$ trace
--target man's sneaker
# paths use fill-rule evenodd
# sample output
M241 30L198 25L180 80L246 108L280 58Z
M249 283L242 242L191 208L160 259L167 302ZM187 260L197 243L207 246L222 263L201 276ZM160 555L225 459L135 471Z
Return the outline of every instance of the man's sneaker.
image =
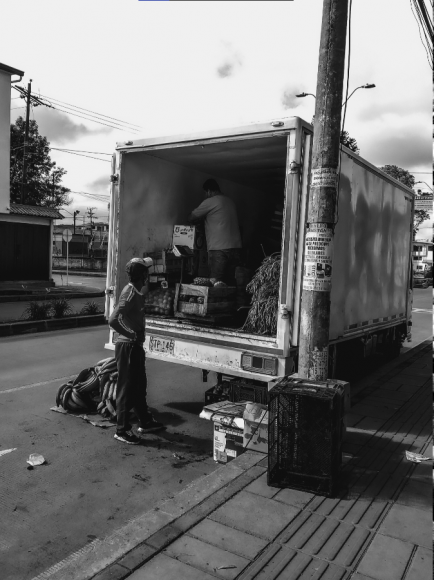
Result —
M165 429L165 426L161 423L157 421L152 417L147 421L147 422L140 427L137 428L137 432L140 434L143 434Z
M131 432L126 432L122 433L115 433L114 438L120 441L128 444L135 445L139 444L141 442L140 438Z

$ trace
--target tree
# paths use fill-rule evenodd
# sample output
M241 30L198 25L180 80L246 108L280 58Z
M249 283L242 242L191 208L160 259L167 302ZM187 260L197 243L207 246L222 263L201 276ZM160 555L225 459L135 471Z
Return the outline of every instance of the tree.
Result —
M62 178L67 172L62 168L56 166L56 162L52 161L50 157L50 145L46 137L40 135L36 121L30 119L28 143L26 148L27 162L27 185L25 189L25 195L24 204L58 208L63 205L68 205L72 202L68 198L69 189L61 185ZM19 116L15 123L11 125L11 145L10 174L11 188L11 203L21 203L21 186L23 178L23 151L25 132L25 120Z
M427 211L419 209L416 209L414 213L413 232L413 239L415 239L417 233L421 225L424 221L429 220L431 216L430 215Z
M340 138L340 143L342 144L354 152L354 153L359 154L360 152L356 139L351 137L350 136L348 132L344 130L342 131L341 129ZM312 118L311 124L314 125L315 118L315 114Z
M348 132L344 130L345 131L341 131L340 139L340 143L342 144L357 154L361 153L356 140L357 139L350 137L350 136Z
M380 168L381 170L410 188L413 188L415 184L415 177L407 170L399 167L395 165L385 165ZM430 219L430 215L426 210L416 209L414 213L413 232L413 238L414 240L419 229L421 224L425 221Z
M401 182L409 188L413 188L415 184L415 178L409 171L399 167L395 165L386 165L379 168L387 174Z

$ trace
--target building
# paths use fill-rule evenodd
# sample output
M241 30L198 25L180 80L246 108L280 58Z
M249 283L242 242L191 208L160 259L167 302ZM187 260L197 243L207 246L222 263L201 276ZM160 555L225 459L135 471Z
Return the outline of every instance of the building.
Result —
M11 203L10 198L10 124L11 84L18 82L22 79L24 72L0 63L0 240L0 282L21 282L53 285L52 278L52 254L53 220L65 217L57 209ZM13 80L16 75L20 78Z
M413 242L413 253L412 251L414 271L419 272L423 272L427 269L432 267L433 263L433 243L428 241L417 240Z
M67 253L66 243L63 239L63 231L68 228L72 234L72 238L69 244L69 258L87 258L91 257L98 258L106 258L108 246L108 223L102 222L96 222L92 227L88 224L75 226L75 234L73 224L57 225L54 227L53 238L53 257L66 257Z

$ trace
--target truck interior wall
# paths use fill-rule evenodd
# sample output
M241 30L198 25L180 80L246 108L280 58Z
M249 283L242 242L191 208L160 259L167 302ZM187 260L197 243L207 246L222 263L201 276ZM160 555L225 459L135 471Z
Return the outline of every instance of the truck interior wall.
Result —
M121 232L118 263L121 267L118 277L118 284L120 288L128 282L122 266L134 256L142 256L144 252L152 252L171 247L172 233L174 224L185 224L191 211L203 201L202 183L210 177L217 179L222 191L234 200L237 208L244 248L248 250L256 246L261 252L258 236L265 215L269 215L273 206L272 202L275 196L270 196L270 191L262 191L195 169L161 159L151 153L140 152L123 155L121 191L120 232ZM283 188L280 200L283 204Z
M355 161L347 154L343 153L340 185L338 222L335 231L331 301L331 320L330 339L339 338L352 325L406 313L406 306L411 236L411 200L404 191Z

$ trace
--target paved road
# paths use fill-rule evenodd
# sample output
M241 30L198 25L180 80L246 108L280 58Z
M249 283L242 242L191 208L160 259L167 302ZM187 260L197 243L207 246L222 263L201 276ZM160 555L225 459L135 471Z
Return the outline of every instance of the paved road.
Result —
M433 320L432 316L433 300L433 290L431 287L427 289L417 288L413 290L413 306L412 319L413 323L412 336L412 343L405 342L401 352L405 352L427 339L432 338L433 332Z
M156 502L174 495L195 479L216 469L212 456L212 424L197 417L203 406L204 391L213 383L202 384L199 370L151 360L148 364L150 405L157 411L157 417L169 427L160 435L147 435L145 446L133 447L124 445L114 440L114 426L104 431L74 417L62 415L49 410L55 403L55 393L63 378L71 376L111 354L102 348L108 335L104 326L0 339L2 377L0 382L0 555L2 580L28 580L82 547L95 537L103 537L136 516L151 508ZM28 472L26 461L31 453L41 453L49 463ZM4 456L1 452L12 448L16 450Z
M68 285L72 287L72 288L76 287L85 286L95 288L99 290L104 290L106 286L106 277L88 276L81 276L78 274L69 274L68 281ZM66 274L53 274L53 279L57 287L66 285L67 279Z
M0 381L0 560L2 564L1 580L28 580L70 554L80 549L90 540L110 533L159 501L175 494L192 481L216 468L211 456L212 446L212 424L197 418L202 406L204 391L214 383L202 384L197 369L150 360L147 365L150 381L149 402L169 428L160 436L150 434L144 447L126 447L113 440L113 428L101 430L78 419L51 412L57 387L68 377L110 355L103 347L108 334L105 327L94 327L0 339L0 351L2 375ZM432 290L415 289L413 341L407 348L432 335L431 305ZM49 464L28 472L26 461L32 452L42 453ZM16 450L4 456L1 452L12 448Z

